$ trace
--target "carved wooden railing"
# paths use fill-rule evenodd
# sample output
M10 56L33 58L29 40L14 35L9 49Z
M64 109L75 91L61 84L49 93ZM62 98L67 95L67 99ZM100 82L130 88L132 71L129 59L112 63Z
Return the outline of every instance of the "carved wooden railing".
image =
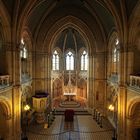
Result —
M140 74L136 75L130 75L130 86L131 86L135 87L140 88Z
M9 83L9 77L11 76L7 75L0 75L0 86L7 85L9 85L10 81Z

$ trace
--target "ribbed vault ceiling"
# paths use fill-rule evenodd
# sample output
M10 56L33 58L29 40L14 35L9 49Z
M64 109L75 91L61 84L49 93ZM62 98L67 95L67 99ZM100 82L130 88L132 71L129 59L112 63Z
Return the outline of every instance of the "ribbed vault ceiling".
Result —
M126 15L128 19L129 17L131 12L132 12L138 1L139 0L126 0L122 2L121 0L112 0L114 1L106 0L2 0L13 22L16 17L17 21L18 21L22 22L21 20L22 18L24 24L29 27L30 30L33 36L35 35L37 31L41 28L44 23L47 23L46 20L50 19L50 18L52 14L53 19L51 19L52 24L54 23L52 22L56 22L54 14L55 15L57 15L57 19L59 19L69 14L77 16L75 13L77 8L77 12L81 11L85 11L83 13L85 14L81 15L78 12L79 16L78 18L85 19L85 17L83 16L90 15L93 20L100 26L101 30L103 30L105 35L108 35L111 31L116 25L115 21L119 20L115 17L119 16L121 21L122 19L122 10L121 6L123 2L126 8ZM61 9L63 9L61 11L62 15L56 13ZM89 22L91 20L87 19L88 23Z
M79 14L79 18L83 19L84 17L85 19L86 14L92 16L90 17L96 21L94 22L96 22L100 23L105 32L105 34L108 34L111 29L115 26L114 24L114 20L112 15L105 7L95 0L89 1L73 0L67 1L69 0L61 0L57 2L55 1L52 2L52 0L46 0L48 1L43 1L37 5L37 7L32 11L30 16L29 17L28 25L32 32L35 33L35 31L40 23L40 21L45 22L43 21L48 19L46 18L52 14L52 17L55 18L53 15L57 15L57 17L58 19L68 15L72 15L76 16L76 12L77 14L80 10L85 12L85 15L80 15L81 11ZM61 11L62 15L58 14L59 11ZM55 19L51 21L56 23ZM86 19L90 22L91 19Z
M82 48L86 48L86 44L85 46L82 36L75 30L71 28L66 28L68 29L63 30L57 39L56 43L55 43L54 47L58 47L63 53L63 49L65 52L67 49L71 49L75 51L75 52L80 50Z

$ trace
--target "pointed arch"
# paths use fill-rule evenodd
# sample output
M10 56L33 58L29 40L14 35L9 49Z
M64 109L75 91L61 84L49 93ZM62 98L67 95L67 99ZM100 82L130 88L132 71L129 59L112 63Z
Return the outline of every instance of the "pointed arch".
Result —
M21 70L22 80L24 80L25 76L28 76L28 78L32 76L32 56L34 55L32 49L33 51L33 41L32 36L29 29L28 28L24 28L21 32L20 40L21 40L20 46L21 58Z
M74 60L75 62L74 57L74 53L73 52L69 50L70 51L67 51L65 55L66 55L66 61L65 59L66 63L66 70L74 70Z
M119 63L119 58L120 54L119 56L120 50L119 41L118 34L115 30L114 33L113 31L109 38L107 52L108 52L107 61L108 68L107 72L108 76L111 76L111 74L116 74L114 75L118 74L119 70L118 69L119 65L118 67Z
M84 43L87 47L88 48L88 52L94 52L96 48L96 42L92 32L91 31L87 26L86 24L85 24L79 19L73 16L67 16L63 18L56 22L56 25L55 23L53 27L52 25L52 27L46 35L46 37L44 41L42 50L45 49L45 50L48 49L48 52L51 52L51 49L55 46L57 39L58 38L60 33L65 29L71 27L69 28L73 28L78 31L83 38ZM50 47L45 48L46 44L50 44L48 45L46 45Z
M52 92L53 98L54 99L61 96L62 94L62 81L58 78L56 78L53 82L52 87L53 85L53 89L52 91L53 93Z
M12 115L11 117L11 109L10 104L8 100L9 99L5 99L7 98L1 96L0 99L0 104L4 112L5 119L7 120L11 119Z
M57 50L56 49L53 51L52 58L52 70L59 70L60 68L60 56Z
M88 54L86 50L87 49L83 49L81 53L80 54L80 62L81 60L80 66L80 70L86 70L87 72L88 66Z
M137 104L140 104L140 97L138 96L137 96L133 98L128 101L127 110L127 117L129 118L133 117L133 114L135 110L135 106L136 108Z
M78 91L77 95L80 97L87 99L87 82L84 78L80 78L78 81Z

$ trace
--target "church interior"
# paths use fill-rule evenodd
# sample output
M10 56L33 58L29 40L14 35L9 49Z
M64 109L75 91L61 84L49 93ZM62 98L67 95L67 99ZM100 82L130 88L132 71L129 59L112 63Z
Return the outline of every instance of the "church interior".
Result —
M86 140L139 140L140 134L140 0L0 0L0 140Z

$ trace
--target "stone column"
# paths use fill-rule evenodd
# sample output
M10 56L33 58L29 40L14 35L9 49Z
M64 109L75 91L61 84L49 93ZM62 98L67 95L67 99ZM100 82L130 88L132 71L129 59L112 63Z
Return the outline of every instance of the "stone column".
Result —
M52 58L51 60L51 56L52 55L48 54L47 59L47 89L50 94L51 92L51 68L52 70L51 66Z
M11 84L12 74L13 76L12 70L13 66L12 57L12 52L13 54L11 47L12 46L5 46L6 48L6 52L7 66L8 74L10 75L9 80L9 84Z
M89 65L88 69L89 67L88 72L88 85L87 89L88 97L88 107L89 109L93 108L93 100L94 96L93 98L94 94L93 96L94 89L94 85L93 80L94 82L93 78L94 74L94 67L93 56L91 55L89 55L88 61L89 59L88 65Z
M130 82L130 74L132 74L133 72L134 65L133 67L134 59L134 52L135 46L131 46L130 48L129 46L127 58L127 62L129 62L127 65L127 75L129 75L125 78L127 78L127 84L131 83Z
M127 67L126 69L127 63L126 65L127 61L127 52L123 50L123 46L120 52L120 70L119 74L120 72L119 83L119 87L118 102L118 123L117 128L118 140L125 140L126 138L126 109L127 103L126 99L127 97L126 84L125 86L126 82L126 71Z
M105 64L105 52L96 52L96 55L94 57L94 98L95 96L94 101L94 106L100 110L102 112L104 112L105 102L104 103L105 97L105 83L106 85L105 72L106 69Z
M12 105L13 111L12 109L13 113L13 140L19 140L21 137L21 93L20 86L14 86L13 90L12 99Z
M20 50L14 46L15 47L15 51L13 53L13 83L12 98L12 117L13 115L12 120L12 130L13 140L19 140L21 136L21 121L20 123L21 119L21 87L20 83L21 85L20 76L21 76L20 73L20 63L21 65L20 58Z
M45 84L45 91L46 91L50 94L49 99L50 104L51 106L52 97L52 93L53 93L51 89L52 89L51 84L51 68L52 70L51 65L51 61L52 63L51 59L51 55L50 54L46 54L45 57L45 67L44 65L45 69L45 82L44 80Z

